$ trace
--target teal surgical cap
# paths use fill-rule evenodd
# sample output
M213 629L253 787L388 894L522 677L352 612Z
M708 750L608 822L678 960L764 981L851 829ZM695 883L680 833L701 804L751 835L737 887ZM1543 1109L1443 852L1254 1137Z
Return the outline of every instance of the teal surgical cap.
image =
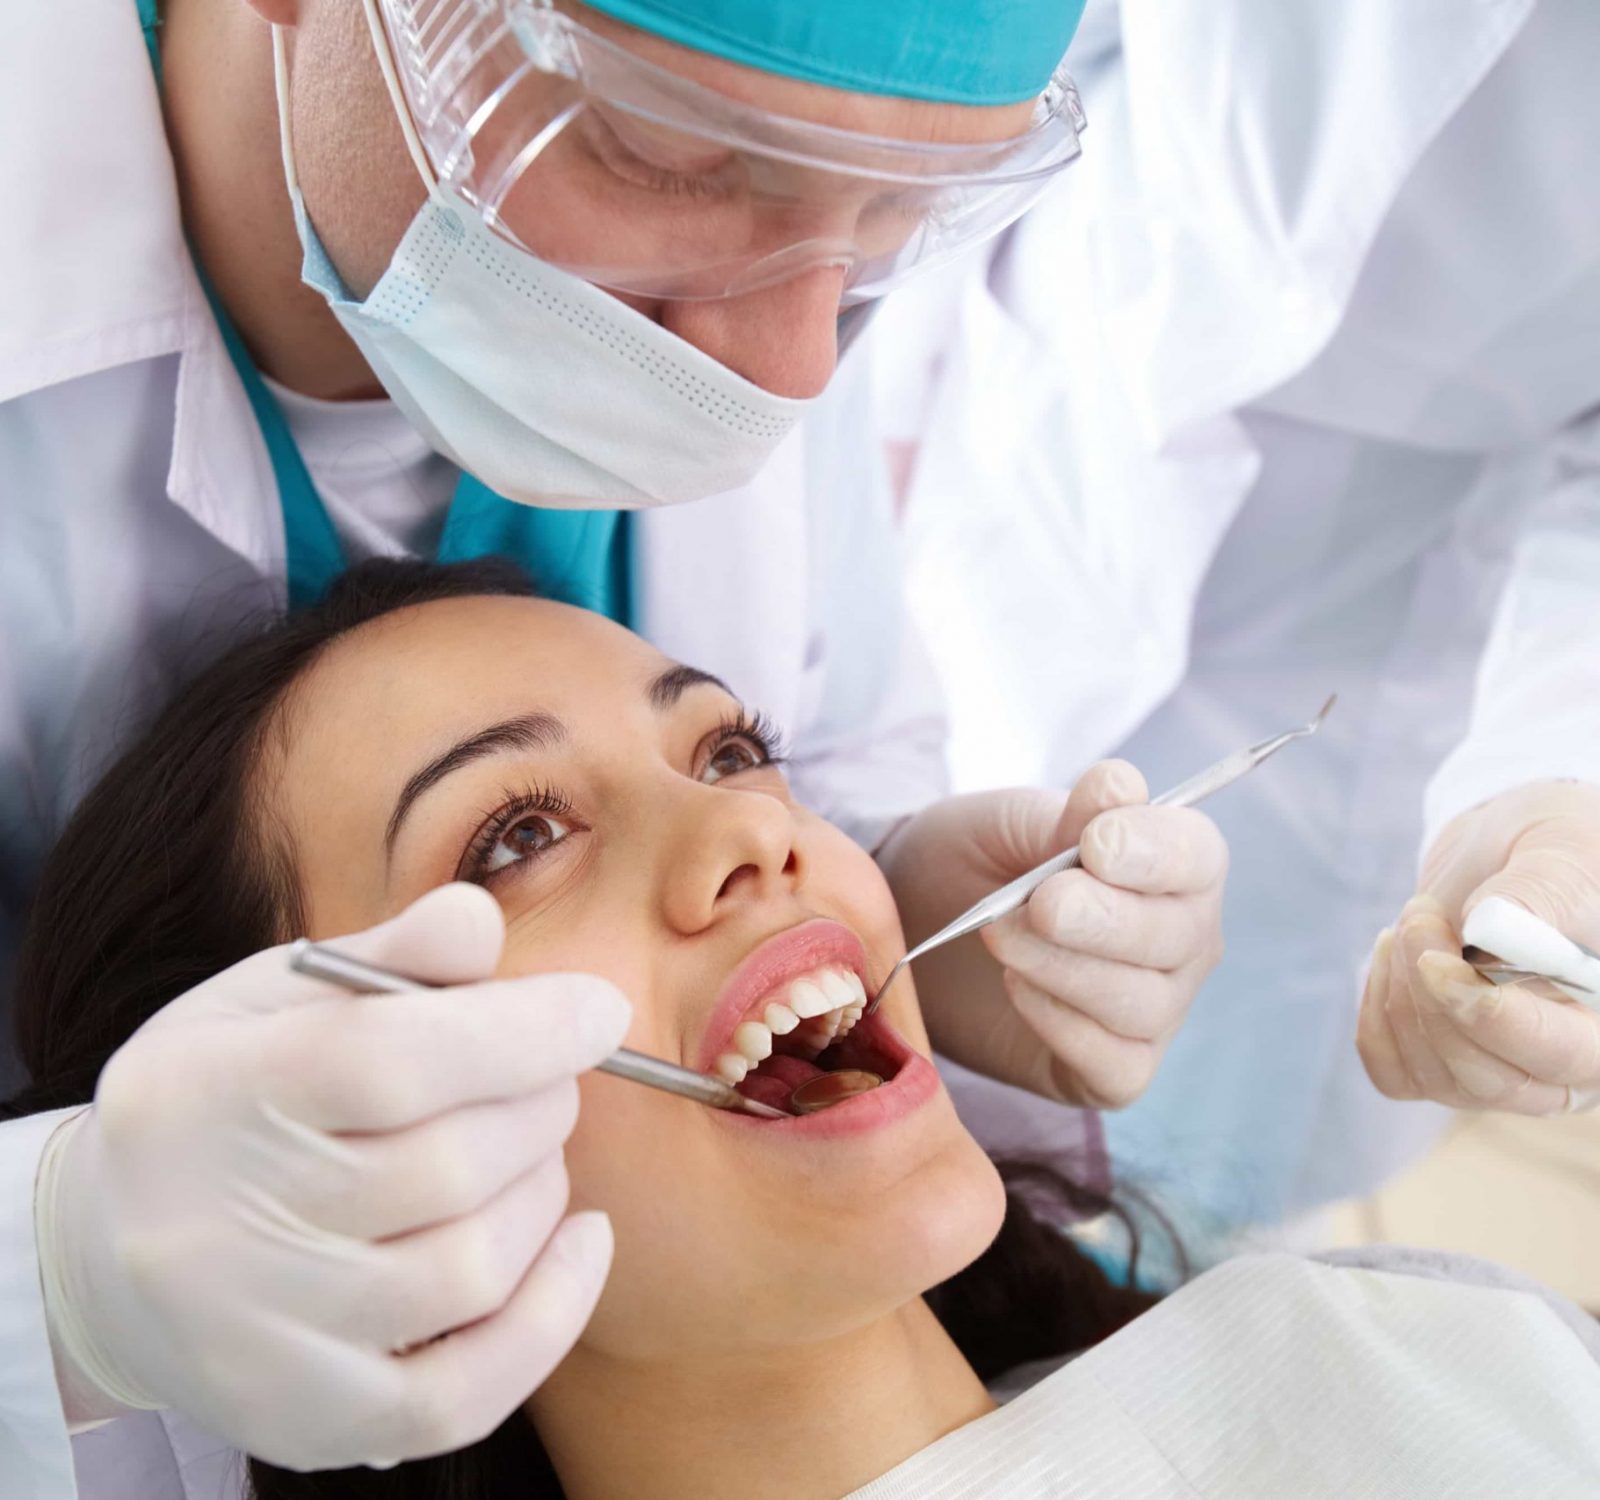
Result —
M842 89L969 105L1002 105L1040 95L1066 50L1087 0L587 0L594 9L672 41L752 67Z

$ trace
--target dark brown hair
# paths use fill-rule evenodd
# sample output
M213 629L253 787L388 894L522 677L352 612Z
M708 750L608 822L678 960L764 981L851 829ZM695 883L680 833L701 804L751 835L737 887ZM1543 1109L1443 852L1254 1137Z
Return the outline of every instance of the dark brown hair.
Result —
M85 798L46 862L23 936L15 1011L17 1041L32 1082L0 1110L11 1116L87 1101L110 1054L165 1003L252 953L296 934L300 902L291 861L252 799L252 775L285 694L330 643L359 626L412 604L479 595L531 596L533 587L519 569L494 559L449 565L379 559L346 573L321 604L270 625L199 673ZM1020 1363L1084 1348L1120 1328L1155 1300L1149 1294L1117 1286L1060 1231L1065 1222L1112 1206L1050 1167L1007 1165L1007 1212L997 1239L976 1262L929 1294L930 1304L981 1378L989 1379ZM250 1459L250 1482L259 1500L559 1500L562 1491L533 1427L518 1411L487 1439L460 1451L383 1470L353 1469L304 1475Z

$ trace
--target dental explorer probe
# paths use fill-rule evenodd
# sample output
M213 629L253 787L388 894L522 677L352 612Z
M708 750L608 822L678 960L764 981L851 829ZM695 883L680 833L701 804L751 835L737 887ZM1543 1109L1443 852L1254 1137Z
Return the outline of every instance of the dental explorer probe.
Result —
M1056 855L979 901L939 931L910 950L892 969L865 1009L864 1015L871 1015L896 977L916 958L987 925L1023 906L1038 886L1053 875L1080 866L1080 847L1074 846L1060 855ZM1239 779L1291 741L1314 735L1336 702L1336 694L1329 697L1315 717L1305 725L1237 751L1156 798L1148 805L1181 807L1192 806Z
M790 1118L784 1112L742 1095L724 1081L637 1051L620 1048L596 1065L600 1071L718 1108L766 1118ZM291 945L289 964L294 971L340 985L355 993L407 993L435 988L302 938Z

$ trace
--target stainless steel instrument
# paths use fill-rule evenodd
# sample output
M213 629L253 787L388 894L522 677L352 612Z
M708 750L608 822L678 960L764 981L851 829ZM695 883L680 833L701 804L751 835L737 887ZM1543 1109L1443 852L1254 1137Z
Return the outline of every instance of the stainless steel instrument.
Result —
M1054 856L981 900L942 929L913 948L897 962L865 1010L870 1016L897 975L913 960L945 944L977 930L1023 906L1036 888L1051 876L1080 865L1080 852L1077 846ZM1154 799L1151 806L1190 806L1201 801L1241 778L1290 742L1315 734L1336 702L1336 695L1330 696L1315 717L1306 724L1234 753Z
M765 1118L787 1118L784 1112L745 1097L723 1081L634 1050L620 1048L597 1065L600 1071L714 1107ZM337 984L356 993L405 993L433 988L417 981L302 938L290 947L290 967L298 972Z

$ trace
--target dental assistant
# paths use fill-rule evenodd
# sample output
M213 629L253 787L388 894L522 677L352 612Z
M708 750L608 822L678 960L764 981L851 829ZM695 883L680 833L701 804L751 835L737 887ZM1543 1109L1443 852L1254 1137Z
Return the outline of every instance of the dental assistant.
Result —
M1600 12L1584 0L1340 5L1223 0L1171 16L1137 4L1092 7L1074 55L1096 141L1066 193L1052 194L973 264L889 304L872 335L899 373L892 432L920 442L909 493L910 598L949 688L957 787L1056 775L1112 752L1135 761L1158 786L1339 691L1341 704L1315 747L1217 801L1235 858L1227 915L1229 949L1151 1091L1105 1125L1115 1168L1155 1190L1192 1225L1283 1220L1372 1189L1428 1147L1450 1107L1551 1114L1600 1099L1600 1019L1573 1004L1477 982L1459 956L1464 915L1491 894L1511 898L1591 947L1600 944L1600 182ZM957 502L979 483L1009 508L978 521ZM1062 640L1075 642L1058 694L1037 692ZM954 338L919 364L912 348L942 328ZM1001 557L988 542L997 534L1028 539Z
M868 430L860 364L834 365L874 297L1011 222L1079 154L1076 94L1058 66L1077 18L1073 4L903 0L870 8L709 0L609 0L596 7L414 0L66 0L14 16L0 77L0 601L0 948L13 937L37 864L85 785L181 678L264 606L316 598L347 560L376 553L511 554L553 595L625 619L672 657L697 662L773 713L789 738L795 786L879 856L914 940L983 892L1083 836L1086 868L1041 889L1002 969L977 947L923 998L961 1061L1062 1102L1124 1103L1143 1089L1215 954L1225 850L1201 815L1140 807L1146 789L1128 767L1099 768L1074 788L942 801L941 716L902 616L891 529ZM231 1371L220 1435L293 1456L309 1412L336 1438L319 1463L354 1463L452 1447L486 1412L511 1410L567 1351L599 1293L612 1243L605 1219L564 1214L560 1145L572 1123L574 1076L615 1046L627 1023L625 996L582 976L518 981L547 1018L549 1060L514 1146L551 1184L522 1296L401 1390L357 1382L339 1358ZM162 1327L138 1332L140 1382L127 1380L117 1277L79 1288L73 1244L35 1245L32 1197L63 1185L58 1111L0 1126L0 1474L7 1492L71 1495L67 1428L180 1400L184 1375L228 1351L164 1348ZM374 958L460 983L463 1018L478 993L452 956L472 944L433 909L397 915L366 941ZM375 1007L347 1055L293 1059L330 1089L361 1086L370 1048L420 1049ZM113 1119L104 1122L106 1192L72 1218L123 1246ZM267 1318L309 1292L239 1270L240 1312ZM281 1004L271 963L230 976L230 1007ZM439 1116L469 1153L514 1149L445 1099ZM230 1259L229 1203L192 1227L196 1257ZM200 1027L180 1043L188 1069L218 1065ZM987 1018L965 1047L954 1008ZM418 1179L399 1153L393 1192ZM438 1141L401 1142L422 1163ZM174 1126L173 1172L190 1147Z

